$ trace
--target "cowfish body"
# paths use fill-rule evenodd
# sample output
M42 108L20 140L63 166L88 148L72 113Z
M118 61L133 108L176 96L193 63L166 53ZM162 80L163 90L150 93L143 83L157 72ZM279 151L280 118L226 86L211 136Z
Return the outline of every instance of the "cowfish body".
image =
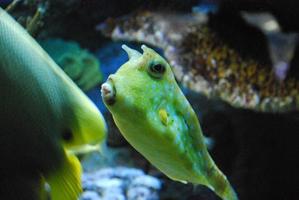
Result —
M0 8L0 91L1 95L0 102L0 155L1 159L0 176L0 185L6 189L0 190L0 199L43 199L43 183L47 182L51 188L51 196L53 200L72 200L77 198L81 190L81 165L77 158L73 155L73 151L79 152L87 147L97 147L104 141L107 131L104 119L96 107L67 76L27 32L12 18L6 12ZM28 185L25 191L21 185ZM9 174L17 174L12 176Z
M109 76L107 82L102 85L102 97L107 107L112 114L115 122L121 132L131 145L147 158L151 163L172 179L183 182L190 182L196 184L203 184L215 191L218 195L224 199L238 199L227 180L214 163L208 153L197 117L189 103L176 83L174 76L168 63L159 55L153 50L143 45L143 54L126 46L122 46L128 53L130 59L114 74Z

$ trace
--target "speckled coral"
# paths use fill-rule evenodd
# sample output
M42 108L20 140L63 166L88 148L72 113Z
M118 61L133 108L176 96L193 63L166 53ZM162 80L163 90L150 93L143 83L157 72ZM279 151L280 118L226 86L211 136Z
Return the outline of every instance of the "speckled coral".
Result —
M75 82L84 92L89 90L101 82L103 76L100 70L100 64L97 58L88 51L84 49L81 49L78 43L71 41L66 41L59 39L48 39L40 42L41 46L45 49L54 60Z
M190 76L182 76L183 82L196 91L200 92L202 91L208 96L217 96L235 106L248 108L265 111L283 111L295 109L299 106L299 92L299 82L293 79L289 79L281 82L276 76L274 70L269 66L262 65L254 60L240 57L237 51L231 48L220 40L215 33L213 33L207 26L191 32L187 35L188 40L184 40L181 46L180 52L184 61L190 59L188 52L192 52L193 59L191 64L184 66L191 67ZM197 78L198 74L204 78L209 83L202 89L201 85L197 84ZM193 68L197 70L192 71Z
M219 98L227 102L236 107L248 108L260 111L279 112L298 109L299 105L299 82L294 79L289 79L281 81L275 76L275 72L271 66L261 64L256 60L242 56L239 52L221 39L208 25L208 16L203 14L191 15L176 15L145 11L147 12L139 12L121 19L110 20L104 25L100 26L101 31L106 35L116 40L125 40L143 42L162 48L166 57L172 66L177 79L184 85L193 90L204 94L209 97Z

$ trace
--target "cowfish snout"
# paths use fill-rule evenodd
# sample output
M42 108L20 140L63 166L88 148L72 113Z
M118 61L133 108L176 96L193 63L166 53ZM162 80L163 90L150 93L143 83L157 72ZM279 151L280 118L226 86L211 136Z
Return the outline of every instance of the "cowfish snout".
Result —
M116 90L115 88L111 77L109 77L107 81L103 84L102 83L101 90L101 95L105 104L110 105L110 106L114 104L115 103L116 95Z

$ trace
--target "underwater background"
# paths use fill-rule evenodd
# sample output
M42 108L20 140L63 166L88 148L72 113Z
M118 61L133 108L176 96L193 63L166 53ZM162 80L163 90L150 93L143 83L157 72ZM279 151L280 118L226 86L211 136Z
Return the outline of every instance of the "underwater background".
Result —
M175 77L183 92L197 114L203 133L208 139L208 149L215 163L226 176L235 190L240 200L299 199L298 149L299 117L299 47L298 43L299 21L299 2L288 0L263 1L251 0L168 0L162 1L122 0L70 0L66 1L54 0L22 0L18 1L0 0L0 6L4 9L10 7L8 11L38 42L49 55L94 103L104 116L108 126L106 146L102 153L94 152L78 156L83 167L81 200L210 200L221 199L208 188L200 185L185 184L169 179L133 148L120 133L102 100L100 88L110 74L114 73L128 60L128 56L121 46L125 44L139 51L142 43L154 49L169 62L174 72Z

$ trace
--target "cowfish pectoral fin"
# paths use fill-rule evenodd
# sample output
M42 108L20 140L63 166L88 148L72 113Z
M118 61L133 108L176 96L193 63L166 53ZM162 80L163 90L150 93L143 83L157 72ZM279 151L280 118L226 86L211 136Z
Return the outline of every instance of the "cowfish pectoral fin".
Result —
M51 191L51 199L54 200L77 200L82 191L81 180L81 173L82 171L80 162L76 156L72 154L69 154L65 153L65 159L63 165L57 170L46 178L47 183L50 185Z

